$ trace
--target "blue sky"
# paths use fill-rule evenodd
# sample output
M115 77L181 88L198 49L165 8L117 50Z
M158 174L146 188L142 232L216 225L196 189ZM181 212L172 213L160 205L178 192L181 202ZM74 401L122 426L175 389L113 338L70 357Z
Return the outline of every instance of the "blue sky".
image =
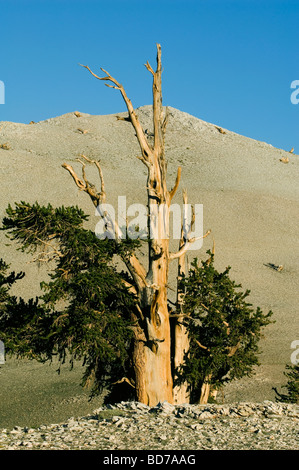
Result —
M99 74L101 67L105 68L123 84L135 107L151 103L151 76L143 65L147 60L155 67L156 42L162 44L163 76L163 103L243 135L267 142L288 151L292 146L299 155L299 106L291 103L291 82L299 79L298 41L299 37L299 1L283 0L113 0L0 0L0 44L1 50L0 79L5 85L5 104L0 104L0 121L28 122L42 120L76 110L92 114L109 114L126 110L120 94L93 78L79 63L87 64Z

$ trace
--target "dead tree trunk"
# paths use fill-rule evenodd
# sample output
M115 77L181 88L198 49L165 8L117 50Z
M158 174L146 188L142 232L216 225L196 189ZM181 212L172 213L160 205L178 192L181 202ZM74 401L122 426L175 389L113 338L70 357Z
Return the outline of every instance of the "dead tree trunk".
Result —
M209 376L205 377L204 381L201 388L201 393L199 401L199 404L207 404L211 391L211 385L210 381L211 379L211 375L207 375Z
M189 340L187 330L183 323L184 319L183 311L184 293L180 286L180 281L184 275L187 275L186 254L184 251L178 259L177 298L177 305L180 311L174 318L174 326L173 330L174 342L174 354L173 359L174 363L173 366L175 371L181 367L184 363L185 354L187 354L189 349ZM190 392L188 389L188 383L186 382L174 387L174 404L189 403L190 397ZM188 234L185 231L189 221L185 220L185 213L183 216L183 222L181 230L181 237L179 245L179 250L182 250L186 242ZM183 193L183 202L185 208L187 204L187 194L185 190ZM191 229L193 220L191 220L190 230Z
M184 255L193 239L185 238L177 253L169 253L169 207L179 185L181 172L179 167L174 187L170 191L167 189L166 178L167 167L165 157L164 144L168 113L163 111L161 79L162 70L161 57L161 46L157 44L157 67L155 72L147 61L145 65L153 78L153 118L154 144L150 143L140 123L137 115L122 85L105 70L101 69L106 75L102 77L97 76L88 66L84 66L95 77L106 82L105 84L120 91L125 102L129 114L126 120L130 121L135 131L141 150L139 158L147 168L148 226L149 239L148 250L148 266L147 271L135 255L123 255L123 259L132 277L132 282L130 286L138 296L139 304L137 311L133 313L136 321L135 334L135 347L133 358L135 373L136 400L149 405L155 405L160 401L166 400L170 403L174 402L171 354L171 339L170 318L167 299L168 278L170 261L174 259L183 259ZM62 165L70 172L79 188L88 193L96 207L105 201L104 181L99 162L91 161L84 157L88 161L93 163L98 167L101 183L101 190L97 192L94 186L87 181L85 173L85 163L81 161L83 180L79 178L70 165ZM187 334L185 330L181 330L181 339L184 343L188 343L187 338L182 339ZM186 401L186 392L183 397L176 396L175 402ZM182 361L182 355L180 351L176 356L176 362ZM117 232L116 222L111 221L110 225ZM177 341L176 346L180 350L182 342Z

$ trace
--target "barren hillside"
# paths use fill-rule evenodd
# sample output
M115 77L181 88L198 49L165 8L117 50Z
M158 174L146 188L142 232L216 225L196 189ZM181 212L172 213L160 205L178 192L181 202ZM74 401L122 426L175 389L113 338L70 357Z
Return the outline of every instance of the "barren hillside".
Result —
M181 203L182 188L187 188L190 202L204 205L204 230L212 229L211 236L205 239L202 250L197 253L191 251L190 256L204 257L214 238L216 246L216 266L223 270L228 264L232 267L231 276L251 291L251 302L265 311L273 310L276 323L267 327L261 345L261 365L253 378L231 384L224 391L224 401L229 402L243 400L249 401L274 400L273 388L285 383L284 371L286 363L290 362L291 342L299 338L298 323L299 249L298 225L299 207L299 156L221 128L218 124L207 123L171 107L166 140L169 186L173 185L178 165L182 167L181 185L174 202ZM2 220L8 203L23 201L59 205L78 205L91 215L89 227L94 228L98 220L88 197L78 191L69 174L60 166L65 162L80 166L75 160L81 154L101 160L106 186L108 202L117 206L117 195L127 195L127 205L137 202L145 202L146 171L138 159L139 147L130 123L116 119L117 115L97 116L82 113L79 117L72 112L37 123L27 124L0 122L0 170L1 174L0 215ZM83 414L94 409L78 386L79 369L57 376L54 367L10 361L0 368L0 428L5 426L15 417L22 417L19 424L24 424L29 414L50 423L54 412L64 420L74 408ZM18 284L16 294L29 298L38 294L41 276L46 276L46 271L28 262L31 258L17 251L15 245L7 246L8 241L1 232L1 257L11 264L11 269L24 270L27 275ZM151 105L137 109L140 120L149 133L152 126ZM267 263L284 266L280 272L268 267ZM89 177L97 184L97 174L91 170ZM43 408L42 413L38 415L39 406ZM175 269L171 277L174 283Z

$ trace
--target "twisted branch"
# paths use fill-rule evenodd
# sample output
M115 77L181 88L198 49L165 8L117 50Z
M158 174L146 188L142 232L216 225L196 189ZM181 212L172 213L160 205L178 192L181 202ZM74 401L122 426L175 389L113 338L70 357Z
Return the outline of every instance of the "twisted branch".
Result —
M89 182L86 177L85 168L85 163L78 159L76 160L81 163L82 167L82 174L83 180L78 177L72 166L65 163L61 165L70 173L74 180L79 190L86 192L90 197L95 207L98 207L98 205L105 202L106 197L103 174L100 165L99 161L92 160L88 158L82 154L81 157L85 159L89 163L94 164L98 169L101 185L101 190L97 191L94 185Z
M65 163L61 166L64 168L70 173L79 189L87 193L90 197L96 209L101 204L103 204L106 200L106 194L103 173L100 165L100 161L90 159L84 155L80 155L88 164L93 164L97 167L101 184L101 191L97 191L94 185L88 182L85 172L85 163L78 159L82 166L82 174L83 180L78 177L72 166ZM139 261L136 255L130 254L129 255L124 254L122 258L130 273L135 283L138 292L146 286L146 273L144 268ZM109 220L110 224L113 228L117 241L119 241L120 230L116 221Z
M174 187L173 187L169 193L169 195L170 203L173 198L178 188L180 182L181 174L181 167L178 167L176 179Z
M208 230L205 235L204 235L200 237L193 237L187 240L186 241L182 248L177 252L175 253L170 253L170 257L169 255L170 260L176 259L183 255L185 253L190 249L191 244L198 240L206 238L211 232L211 230Z
M140 123L137 115L134 109L131 101L128 97L124 88L121 84L104 69L102 67L101 70L107 75L103 77L100 77L91 70L89 66L80 64L79 65L87 69L93 76L99 80L106 81L113 83L115 85L112 85L105 83L106 86L116 89L120 91L124 100L129 114L130 120L135 130L137 138L141 148L142 152L142 157L144 161L148 161L152 150L147 140L146 136Z

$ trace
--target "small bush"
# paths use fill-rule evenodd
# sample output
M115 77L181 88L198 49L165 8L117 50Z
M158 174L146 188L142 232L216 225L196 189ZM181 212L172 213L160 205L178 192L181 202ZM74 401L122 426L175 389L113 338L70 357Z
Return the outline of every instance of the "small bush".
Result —
M7 143L2 143L4 144L0 144L0 149L8 150L12 147Z
M287 364L284 374L288 379L287 384L281 387L287 389L287 394L283 394L278 392L276 388L273 388L276 394L276 401L282 402L299 404L299 364L295 365L291 365Z
M185 364L178 373L179 381L186 381L190 384L191 402L205 403L211 390L218 390L226 383L232 380L251 375L254 366L259 365L258 356L259 352L258 343L261 337L261 329L270 323L271 311L264 315L259 307L254 311L251 304L245 300L251 291L241 292L241 286L232 281L229 276L230 267L220 274L215 268L213 255L208 250L209 258L199 264L195 258L187 277L182 279L181 291L184 292L184 300L181 313L185 315L184 324L188 330L190 341L190 347L185 359Z

